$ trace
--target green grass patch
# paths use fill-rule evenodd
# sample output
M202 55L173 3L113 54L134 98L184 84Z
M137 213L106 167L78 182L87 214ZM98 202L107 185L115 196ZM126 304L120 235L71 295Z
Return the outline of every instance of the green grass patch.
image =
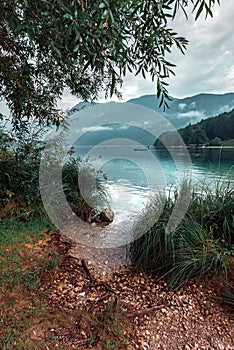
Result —
M5 314L0 318L0 341L1 349L6 350L11 350L15 349L24 350L35 350L44 349L43 345L36 341L30 340L31 334L28 334L33 327L38 321L41 322L43 317L45 317L46 310L46 306L37 302L33 300L29 300L27 305L12 305L12 308L9 308Z
M97 315L87 316L84 321L86 330L89 334L89 338L87 342L91 344L95 349L95 347L110 350L127 349L129 345L128 341L127 336L129 325L129 320L126 319L126 313L121 306L117 305L116 299L111 301L109 301L102 313Z
M40 282L40 279L46 271L54 269L57 264L59 258L57 253L52 251L48 257L45 253L44 259L42 259L35 254L35 243L41 239L45 238L45 232L49 231L48 223L34 219L29 222L24 223L19 221L5 220L1 222L0 247L0 264L1 268L0 279L0 290L12 289L20 285L30 289L37 289Z
M40 291L40 287L57 268L60 261L60 256L53 246L46 245L47 233L49 229L48 222L35 219L25 223L15 220L1 220L0 227L0 307L1 311L0 320L0 348L5 350L22 349L32 350L45 349L42 341L32 340L37 334L39 327L46 329L44 323L47 322L47 306L44 301L44 297Z
M33 219L27 222L23 222L19 220L14 219L10 219L0 220L0 244L19 244L24 243L35 242L40 239L43 235L42 231L48 231L54 228L53 226L47 218L43 220L39 219Z

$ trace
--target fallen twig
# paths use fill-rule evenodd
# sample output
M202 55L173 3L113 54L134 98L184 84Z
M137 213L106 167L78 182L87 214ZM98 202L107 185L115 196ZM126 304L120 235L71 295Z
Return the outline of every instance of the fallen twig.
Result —
M99 282L95 284L96 288L97 286L101 286L105 287L106 290L112 293L116 294L116 291L109 286L106 282L102 281Z
M109 297L109 293L104 294L102 297L101 297L95 300L91 305L88 310L89 313L93 311L95 305L100 302L108 298Z
M81 259L81 263L84 270L92 282L94 279L89 269L85 260L86 259Z
M139 316L143 315L148 314L153 311L164 307L167 305L164 304L160 304L162 305L156 305L150 308L146 309L137 310L131 313L127 314L127 317L132 317Z

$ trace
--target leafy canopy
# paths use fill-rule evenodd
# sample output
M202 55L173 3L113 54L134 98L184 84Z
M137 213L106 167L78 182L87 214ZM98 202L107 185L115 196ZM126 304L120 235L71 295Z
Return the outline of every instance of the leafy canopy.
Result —
M106 95L116 94L120 96L119 90L123 78L128 71L145 76L148 72L152 79L157 81L157 92L161 104L167 106L168 95L166 79L172 75L174 64L166 60L165 55L170 52L174 46L184 54L188 43L184 37L180 37L169 26L169 21L177 15L178 11L183 10L186 16L189 8L192 7L196 19L204 12L206 16L212 16L211 8L220 0L87 0L1 0L0 9L0 97L5 99L10 109L14 128L26 127L28 120L36 120L40 123L54 123L59 124L61 114L56 106L56 101L60 98L65 87L69 88L71 93L84 100L96 100L100 91L105 91Z

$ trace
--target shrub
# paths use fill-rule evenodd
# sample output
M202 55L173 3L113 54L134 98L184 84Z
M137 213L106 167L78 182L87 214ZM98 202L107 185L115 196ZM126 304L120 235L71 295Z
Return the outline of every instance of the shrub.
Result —
M26 219L33 215L39 215L42 207L39 190L39 160L38 156L33 157L29 160L17 156L19 155L12 150L5 147L0 150L0 190L1 196L0 200L1 218L15 216L25 220ZM34 151L32 148L32 154Z
M19 138L10 136L6 133L0 130L0 211L0 219L16 217L22 220L28 220L32 217L41 217L46 215L44 207L41 199L39 185L39 173L41 152L44 146L43 142L31 135L21 133ZM94 210L91 204L98 206L98 204L103 205L107 200L106 193L102 182L103 178L101 173L95 171L88 162L82 162L80 158L75 158L71 156L64 166L62 173L63 188L68 202L75 213L85 220L89 214ZM86 184L85 198L83 198L78 179L82 179L82 182ZM54 189L56 191L56 183ZM54 190L50 188L49 191Z
M63 183L64 192L67 200L71 207L74 212L85 221L92 213L94 214L98 212L98 210L108 206L108 202L107 195L103 182L104 177L102 176L102 172L98 172L86 161L82 161L80 157L71 157L65 164L62 171Z

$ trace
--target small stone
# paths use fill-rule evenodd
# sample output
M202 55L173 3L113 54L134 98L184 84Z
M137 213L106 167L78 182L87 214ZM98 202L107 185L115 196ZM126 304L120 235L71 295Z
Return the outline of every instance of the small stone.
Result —
M161 311L162 313L167 314L167 310L164 308L162 308Z
M77 295L81 296L85 296L85 292L82 292Z

